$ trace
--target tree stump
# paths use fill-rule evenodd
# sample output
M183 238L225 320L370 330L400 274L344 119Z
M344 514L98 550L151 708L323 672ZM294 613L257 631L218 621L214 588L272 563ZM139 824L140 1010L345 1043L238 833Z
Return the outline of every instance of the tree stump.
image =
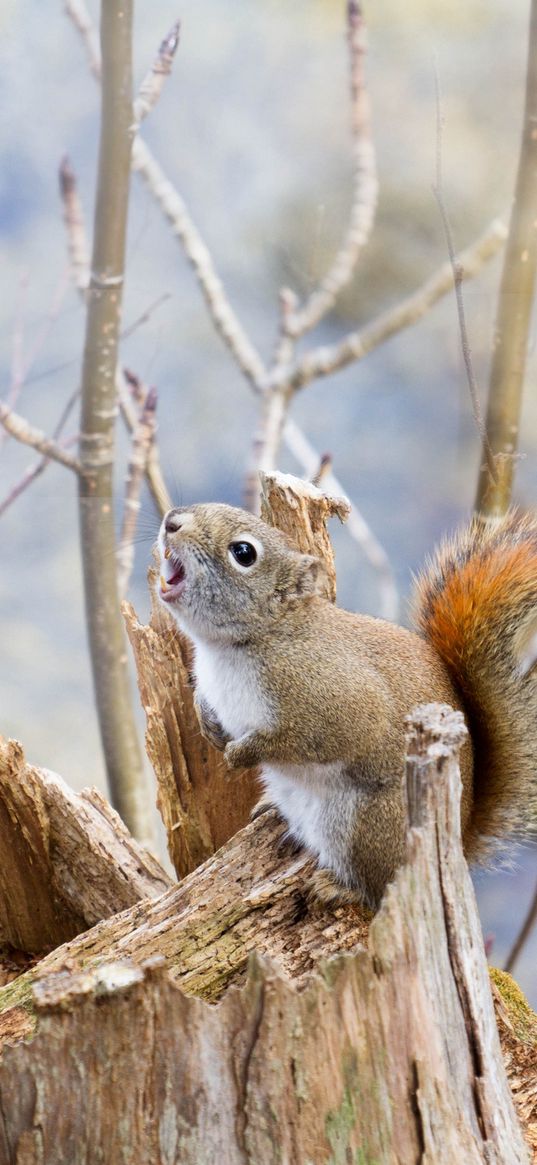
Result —
M110 894L92 904L99 921L88 929L90 914L41 960L0 990L0 1165L101 1165L106 1162L134 1165L282 1165L449 1165L520 1165L529 1161L512 1095L530 1143L537 1146L537 1020L526 1005L507 1006L505 982L496 974L494 991L511 1091L501 1052L480 925L460 839L458 750L465 731L460 714L438 705L418 709L409 726L405 789L408 808L408 859L387 890L376 918L356 906L320 907L308 894L314 862L303 852L290 858L281 847L282 824L271 812L235 831L246 816L253 775L245 777L245 796L226 816L227 841L218 850L217 815L209 816L210 767L196 769L196 735L184 658L178 692L174 688L177 653L166 671L166 633L157 642L133 621L131 628L146 677L155 651L155 676L146 690L150 751L162 748L170 833L180 833L177 854L183 881L160 892L154 884L127 906L113 880L114 856L95 848L103 885L110 869ZM39 880L45 918L54 919L58 889L52 873L31 880L33 853L44 852L54 871L46 815L27 813L23 798L10 803L12 837L29 830L38 835L29 850L17 849L20 883L29 864L27 905ZM92 891L88 867L72 850L71 900ZM324 539L316 518L305 523L300 548L319 553ZM309 512L309 503L295 504L301 484L276 480L277 505L288 490L296 513ZM306 487L318 515L331 509ZM159 725L159 708L173 709L174 722ZM0 795L8 805L9 787L0 783ZM231 789L220 772L222 798ZM0 851L10 835L0 829ZM90 826L83 853L91 853Z

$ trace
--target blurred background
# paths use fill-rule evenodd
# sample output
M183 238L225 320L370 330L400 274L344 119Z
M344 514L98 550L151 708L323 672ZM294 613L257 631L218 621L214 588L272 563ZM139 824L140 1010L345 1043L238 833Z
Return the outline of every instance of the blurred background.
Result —
M183 33L173 72L142 132L192 212L244 327L267 358L276 340L278 291L284 284L305 295L324 272L345 229L351 198L350 112L344 0L264 0L157 0L137 7L135 51L136 78L139 83L170 25L179 15ZM314 336L315 343L332 342L416 288L447 256L440 215L432 191L437 146L435 68L442 88L444 195L457 249L469 244L496 214L507 214L515 176L523 105L528 3L503 0L411 0L403 7L389 0L364 5L369 37L367 68L380 186L376 228L352 284ZM60 5L2 0L0 7L0 237L3 293L0 309L1 394L22 371L25 383L16 408L49 433L79 381L85 313L69 279L57 174L62 154L71 156L91 235L100 97L78 36ZM469 402L454 297L447 296L416 326L398 335L356 366L306 388L294 401L293 414L319 452L331 452L336 472L390 556L404 605L414 572L439 537L472 509L480 446ZM57 771L74 786L104 783L85 637L77 524L76 481L68 472L54 465L1 516L0 629L0 732L20 739L30 760ZM158 390L161 458L174 501L222 500L239 505L255 419L255 401L211 323L194 277L145 185L132 177L124 325L149 315L123 343L122 361ZM536 852L527 847L509 872L478 875L477 888L485 933L493 935L492 961L501 964L532 894ZM475 371L484 399L501 260L495 259L463 291ZM335 529L340 603L352 609L379 614L378 578L343 529ZM531 344L516 499L534 506L537 498L536 352ZM146 495L130 595L141 618L148 614L146 572L158 519ZM0 446L0 504L34 458L31 450L10 440ZM519 980L537 1004L536 936L516 969ZM279 468L301 472L284 451Z

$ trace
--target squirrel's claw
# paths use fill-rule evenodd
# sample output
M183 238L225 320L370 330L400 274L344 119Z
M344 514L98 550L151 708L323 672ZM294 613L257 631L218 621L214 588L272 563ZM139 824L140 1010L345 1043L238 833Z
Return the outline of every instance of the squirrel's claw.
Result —
M275 806L268 796L262 796L250 812L250 821L254 821L264 814L270 811L275 811Z
M230 739L221 725L212 709L205 702L194 699L194 706L202 734L207 741L211 744L219 751L224 751Z
M363 905L363 899L357 890L346 887L339 882L334 874L329 869L318 869L310 876L306 890L310 905L337 906L344 904L356 904Z

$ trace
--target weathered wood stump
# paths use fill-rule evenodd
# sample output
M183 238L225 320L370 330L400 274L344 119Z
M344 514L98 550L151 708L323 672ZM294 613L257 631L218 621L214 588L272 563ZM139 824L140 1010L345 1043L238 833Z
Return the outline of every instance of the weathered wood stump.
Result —
M512 1100L513 1094L529 1143L537 1146L537 1020L523 1002L510 1006L502 977L495 975L494 992L511 1091L502 1058L475 899L460 846L458 753L464 729L460 715L436 705L418 710L409 727L407 765L408 859L388 889L376 918L354 906L321 907L309 897L312 860L302 853L290 858L281 847L282 826L273 812L245 825L255 791L253 773L229 781L219 756L201 741L194 717L186 646L154 612L151 628L142 628L132 611L127 613L147 719L147 744L159 778L159 798L181 884L167 887L166 875L143 862L122 828L93 798L65 799L57 816L41 784L15 748L0 750L0 866L0 926L14 946L54 949L0 990L0 1165L116 1165L277 1165L390 1165L515 1164L529 1161ZM330 556L324 523L329 513L344 510L293 479L270 476L264 486L264 512L291 530L300 517L300 548ZM118 838L119 850L100 836L101 818ZM32 898L41 921L37 939L32 928ZM96 821L87 816L87 805L99 810Z

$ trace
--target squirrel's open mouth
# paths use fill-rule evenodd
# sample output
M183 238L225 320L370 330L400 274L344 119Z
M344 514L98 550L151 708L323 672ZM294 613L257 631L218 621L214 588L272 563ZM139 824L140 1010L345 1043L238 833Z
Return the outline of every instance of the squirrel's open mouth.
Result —
M183 589L185 578L185 571L183 565L171 554L165 555L166 561L162 563L160 577L160 589L159 591L161 599L166 602L172 601L177 598Z

